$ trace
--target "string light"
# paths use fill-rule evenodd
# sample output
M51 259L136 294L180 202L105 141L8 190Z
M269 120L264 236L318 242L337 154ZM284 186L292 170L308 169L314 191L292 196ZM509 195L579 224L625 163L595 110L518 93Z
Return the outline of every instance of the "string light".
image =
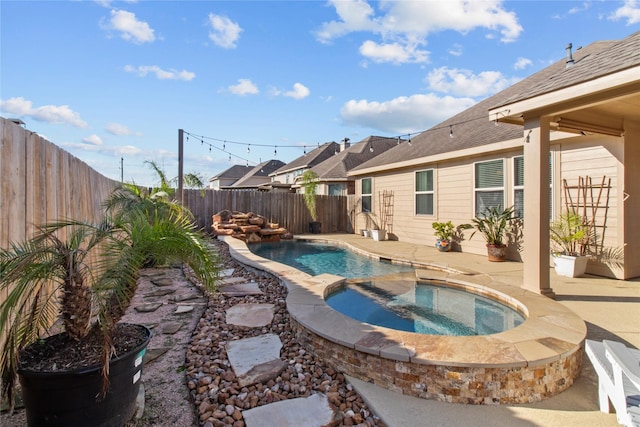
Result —
M208 145L210 153L213 148L228 153L230 162L234 157L245 161L248 167L249 160L236 155L227 150L227 144L244 145L247 147L247 153L251 155L251 145L259 147L274 147L274 156L277 156L277 151L278 145L272 144L261 144L241 142L224 139L220 139L184 132L186 135L186 141L189 141L190 135L200 140L201 146ZM454 123L448 123L422 131L407 134L407 143L412 146L412 135L417 135L436 131L448 127L450 139L454 137L453 127L467 123L480 120L487 120L485 115ZM494 125L499 126L499 117L506 117L509 113L509 109L495 113ZM400 145L402 141L401 136L396 136L396 145ZM299 145L281 145L281 147L294 148L299 148ZM213 144L207 141L217 141L222 144L222 148ZM303 146L303 152L305 156L307 155L306 143ZM370 146L370 152L374 152L373 143ZM391 139L394 137L380 137L383 139ZM316 142L319 149L321 146L320 142ZM339 154L337 148L334 153Z

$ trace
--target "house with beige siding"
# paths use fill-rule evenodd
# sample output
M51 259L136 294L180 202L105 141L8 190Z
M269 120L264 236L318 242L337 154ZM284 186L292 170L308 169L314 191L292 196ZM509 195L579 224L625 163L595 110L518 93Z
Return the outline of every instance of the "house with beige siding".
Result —
M417 244L433 245L435 240L431 224L435 221L452 221L456 224L469 223L476 214L491 206L514 206L521 221L520 232L511 236L509 256L511 260L524 262L524 287L553 297L550 281L549 223L567 208L577 206L593 219L601 248L617 248L622 254L621 263L606 263L597 257L589 261L588 273L626 279L640 276L640 182L640 94L640 31L622 40L597 42L571 53L563 59L389 150L385 155L374 158L351 171L349 175L356 178L356 193L362 207L356 218L355 231L367 227L380 211L380 194L386 190L392 193L393 225L389 232L392 238ZM477 235L471 240L467 231L458 250L486 255L485 242Z

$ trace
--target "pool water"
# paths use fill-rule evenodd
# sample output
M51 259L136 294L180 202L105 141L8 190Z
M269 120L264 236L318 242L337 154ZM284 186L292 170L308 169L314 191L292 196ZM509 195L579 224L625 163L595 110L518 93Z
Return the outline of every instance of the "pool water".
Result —
M304 241L282 241L278 242L259 243L248 245L250 250L258 256L285 264L312 275L327 273L338 275L347 278L364 278L413 271L413 267L407 265L393 264L389 262L381 261L358 254L352 251L325 243Z
M430 282L417 281L412 278L394 280L383 279L362 281L353 281L331 293L326 299L327 304L337 311L362 322L399 330L424 334L461 336L486 335L502 332L517 326L525 320L519 312L495 300L459 289Z

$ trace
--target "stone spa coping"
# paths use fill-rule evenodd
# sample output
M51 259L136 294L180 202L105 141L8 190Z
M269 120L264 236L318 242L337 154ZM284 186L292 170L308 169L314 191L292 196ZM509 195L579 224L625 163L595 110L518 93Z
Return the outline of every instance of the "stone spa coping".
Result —
M563 305L544 296L510 285L496 281L487 276L435 265L423 265L415 271L418 280L431 280L495 299L521 312L527 318L519 326L497 334L478 336L451 336L429 335L400 331L360 322L334 310L326 304L325 297L334 289L344 283L344 278L329 274L312 276L280 263L262 258L252 253L242 241L229 237L222 237L229 245L232 256L247 266L271 273L278 277L288 289L287 307L292 318L307 330L329 341L360 352L399 362L452 367L514 368L543 366L564 359L581 350L586 334L586 325L582 319Z

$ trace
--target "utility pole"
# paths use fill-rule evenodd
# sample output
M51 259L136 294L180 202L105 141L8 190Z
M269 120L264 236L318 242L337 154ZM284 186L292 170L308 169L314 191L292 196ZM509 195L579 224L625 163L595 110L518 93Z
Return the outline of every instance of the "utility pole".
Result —
M123 157L121 157L120 165L121 173L121 183L125 182L124 181L123 177L124 175L124 171L123 167L124 169L123 162Z
M184 204L183 183L183 143L184 133L183 129L178 129L178 145L179 143L178 152L178 192L181 204Z

